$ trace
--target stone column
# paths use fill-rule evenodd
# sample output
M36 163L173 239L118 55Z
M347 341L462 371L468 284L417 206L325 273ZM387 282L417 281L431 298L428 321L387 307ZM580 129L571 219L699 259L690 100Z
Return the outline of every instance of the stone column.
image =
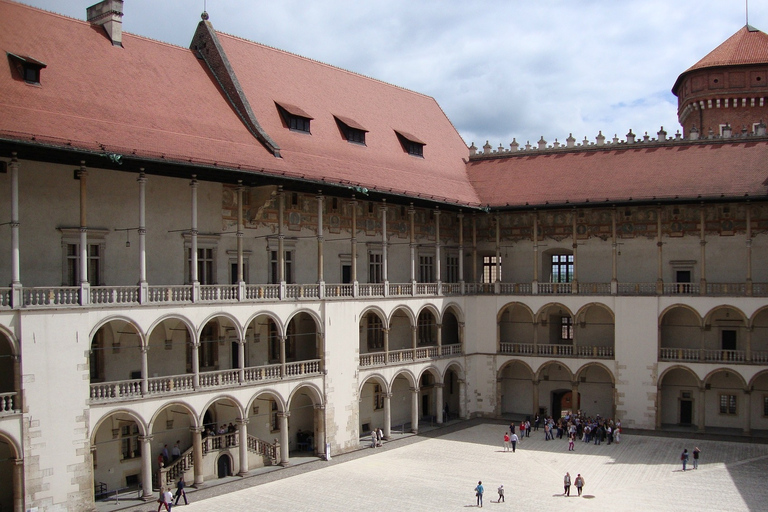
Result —
M616 215L616 210L614 207L611 217L612 245L612 267L611 290L612 295L618 295L618 281L617 277L618 261L618 245L617 238Z
M139 302L143 304L148 301L148 292L146 256L146 190L147 178L142 167L137 181L139 184L139 223L138 227L139 249L139 264L140 274L139 279L140 295Z
M23 486L24 480L24 470L23 459L13 459L13 473L12 477L13 495L13 512L24 512L24 490Z
M288 420L291 412L278 412L277 414L280 425L280 430L281 458L280 465L285 466L290 465L289 448L289 443Z
M573 411L577 411L579 409L578 405L579 397L579 384L578 380L572 382L572 397L571 402ZM615 419L615 414L611 416Z
M384 328L382 329L383 333L383 338L385 357L385 364L389 362L389 333L390 329L388 328Z
M356 289L357 291L357 240L356 236L357 228L357 202L352 195L351 208L352 206L352 222L351 245L351 280L353 284L354 296L357 296Z
M193 487L199 488L204 485L203 470L203 461L202 438L203 427L190 427L193 437L193 455L194 477Z
M247 425L250 419L246 418L237 418L236 423L238 428L239 440L239 451L240 467L238 475L242 477L247 475L249 471L248 452L248 438Z
M705 385L701 385L699 389L699 394L697 406L698 411L697 424L697 432L705 432L705 424L706 420L705 415L705 398L706 392Z
M387 209L385 199L383 199L380 209L381 215L382 237L382 278L384 285L384 295L388 296L388 275L387 232Z
M752 273L752 242L751 219L750 203L747 203L746 208L746 247L747 251L746 286L746 295L751 296L753 292Z
M442 355L442 324L440 323L436 323L436 337L437 353L437 357L441 357Z
M444 409L443 402L443 392L444 384L440 383L441 384L435 384L436 399L436 422L441 425L444 421L443 414Z
M388 393L384 393L384 427L383 431L385 440L389 440L391 437L391 400L392 394L387 392Z
M461 353L464 353L464 333L465 323L463 322L458 322L458 338L461 349Z
M534 212L533 217L533 230L532 234L533 238L533 272L532 293L537 295L538 291L539 269L538 238L538 217Z
M280 345L280 355L281 373L281 377L284 378L286 377L286 341L287 337L283 335L279 335Z
M148 391L148 378L149 374L148 365L148 353L149 347L144 345L140 346L141 358L141 391L142 395L147 395Z
M458 277L460 285L461 290L461 294L464 294L464 237L463 224L464 214L460 211L458 215L459 223L459 246L458 269Z
M79 240L80 246L80 305L86 305L90 303L90 285L88 273L88 239L87 234L88 230L87 225L87 179L88 173L85 166L85 162L81 161L80 167L77 173L78 178L80 181L80 236ZM98 282L93 284L98 286Z
M314 405L314 417L315 433L314 438L315 452L318 457L323 457L325 453L326 434L325 433L325 405Z
M19 208L19 166L16 152L12 152L12 158L9 166L11 177L11 245L12 299L12 308L20 308L22 304L22 294L20 276L20 231Z
M245 353L246 339L238 339L238 370L239 368L238 377L239 381L242 385L245 381Z
M495 239L496 275L494 282L494 290L496 294L500 293L500 288L499 284L495 284L501 282L501 265L500 242L500 216L496 214L495 219L496 228Z
M436 235L435 244L435 278L437 285L437 291L439 295L441 293L440 289L441 285L441 260L440 237L440 211L436 208L434 213L435 219L435 231Z
M141 449L142 481L142 499L147 500L151 500L153 496L152 460L152 454L151 443L153 439L153 436L139 436L138 441L142 443Z
M411 432L415 434L419 433L418 432L419 420L419 398L420 390L417 386L410 389L412 394L411 407L411 419L412 427Z
M192 359L193 381L193 389L199 389L200 385L200 374L199 355L200 341L195 340L191 342L192 344Z
M409 241L410 257L410 279L412 286L412 294L415 295L416 279L416 251L415 228L415 210L412 202L408 208L410 243Z
M411 326L412 336L412 345L413 357L413 361L416 361L417 357L417 344L418 346L417 326Z
M745 355L746 357L746 361L749 362L751 361L751 341L753 326L750 326L745 329L746 345Z
M660 207L657 211L657 291L656 289L658 295L663 294L663 266L662 249L663 245L662 238L662 228L661 219L662 211Z
M323 228L324 198L321 192L319 191L317 197L317 213L318 217L317 228L318 231L317 236L317 254L318 276L318 283L322 289L324 282L324 275L323 268L324 264L323 249L324 238L323 233Z
M699 291L700 295L707 295L706 262L706 247L705 220L705 209L704 205L701 205L700 212L700 252L701 266L700 289Z
M284 192L281 185L278 189L277 199L278 203L278 256L278 272L277 281L280 285L280 299L284 298L285 280L285 264L284 241L284 211L285 207L284 202Z

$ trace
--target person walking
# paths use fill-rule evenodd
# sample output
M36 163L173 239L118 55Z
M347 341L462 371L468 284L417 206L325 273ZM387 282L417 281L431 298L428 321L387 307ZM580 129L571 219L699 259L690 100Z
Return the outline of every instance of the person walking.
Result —
M504 488L503 484L499 486L498 491L498 498L497 503L505 502L504 495Z
M689 459L689 455L687 449L684 449L681 455L680 459L682 462L682 470L686 472L686 466L688 462Z
M176 486L177 490L176 490L174 506L178 505L179 499L183 496L185 505L188 505L188 502L185 490L185 483L183 473L179 479Z
M694 469L698 469L698 464L701 451L698 447L695 447L693 451L693 467Z
M513 433L511 434L510 440L512 448L513 453L515 452L517 443L518 443L518 438L517 434Z
M482 507L483 495L484 489L482 483L482 481L478 481L478 484L475 489L476 493L477 502L477 506Z
M523 437L527 436L526 435L526 425L525 421L521 421L519 429L520 431L519 441L521 442Z
M575 434L571 434L569 437L568 451L575 451L574 444L575 446Z
M505 432L504 437L504 451L509 451L510 441L510 437L508 433L509 432Z
M569 473L568 471L565 475L564 480L564 495L566 496L570 496L571 478Z
M370 436L371 434L371 448L376 448L377 444L377 435L376 430L372 430Z
M165 487L161 487L159 496L157 502L159 503L157 511L158 512L164 507L165 507L166 512L170 512L172 503L172 494Z
M578 493L578 497L582 495L582 489L585 484L584 478L579 474L578 474L574 482L577 488Z

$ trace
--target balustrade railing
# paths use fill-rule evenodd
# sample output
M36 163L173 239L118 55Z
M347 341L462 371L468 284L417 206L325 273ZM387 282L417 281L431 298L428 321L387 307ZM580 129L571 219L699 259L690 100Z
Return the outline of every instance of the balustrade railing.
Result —
M746 361L746 352L741 350L717 350L701 349L703 361L708 362L742 363Z
M576 345L550 344L540 344L508 342L501 342L499 349L499 353L516 355L539 356L574 357L600 359L609 359L614 357L614 347L609 346Z
M113 304L119 305L130 304L139 304L139 287L135 286L104 286L102 287L92 287L90 290L90 299L92 304L100 305Z
M238 432L226 432L228 433L207 436L202 439L202 444L203 456L213 451L239 446L239 436Z
M23 296L22 300L25 307L54 306L77 305L80 303L80 287L35 287L31 288L23 288L22 294Z
M208 302L230 302L238 300L238 285L200 285L200 300Z
M272 444L250 435L248 435L247 440L248 446L248 450L259 454L270 459L271 464L275 465L278 461L279 444L276 439Z
M223 370L208 372L201 372L199 375L200 388L226 387L238 385L239 383L239 369L229 369L227 370Z
M532 287L531 283L506 283L502 282L500 285L500 290L501 294L519 295L520 294L525 295L532 294Z
M461 295L461 283L447 283L443 282L442 285L442 291L441 289L443 295Z
M531 343L500 342L500 353L506 354L525 355L533 355L535 352L535 345Z
M174 487L177 480L187 471L193 468L194 464L193 448L190 448L182 453L179 459L170 463L166 466L160 469L160 481L166 483L164 484L170 487Z
M11 296L12 288L8 287L0 287L0 308L7 308L11 307Z
M663 283L663 295L692 295L700 293L700 284L696 283Z
M125 399L134 399L142 396L141 385L142 379L133 379L131 380L117 381L101 383L94 383L90 384L90 399L92 403L104 402Z
M574 349L573 345L551 344L538 344L536 349L537 355L542 356L561 356L565 357L574 355Z
M441 356L445 357L447 356L462 355L462 344L450 344L448 345L441 345Z
M293 299L312 298L319 298L319 285L308 285L290 284L286 286L286 294L287 298Z
M712 296L742 296L746 295L746 283L707 283L706 288L706 294Z
M390 363L395 363L412 362L414 354L413 353L413 349L405 349L401 350L390 351L388 354Z
M287 363L285 367L286 376L294 376L315 374L319 374L320 370L320 359L315 360L311 360Z
M637 295L640 296L646 296L657 295L657 287L656 283L626 283L618 282L618 295L627 296Z
M263 284L261 285L246 285L246 299L250 300L271 299L279 299L280 289L280 284Z
M331 284L325 286L325 294L326 298L352 298L354 295L354 284Z
M751 354L751 362L754 364L768 364L768 352L762 351L752 351Z
M388 292L390 296L402 297L403 296L409 296L413 295L413 285L409 283L404 284L400 283L390 283L388 286Z
M249 367L244 369L246 383L271 380L279 380L281 376L281 370L282 366L279 364L274 364L270 365L266 365L255 367Z
M384 352L379 352L375 353L361 354L359 360L359 367L365 367L377 365L384 365L386 361L386 356Z
M192 285L176 285L174 286L148 286L148 301L151 303L167 303L192 302Z
M377 297L384 296L384 284L359 284L359 297Z
M538 294L568 294L572 293L572 283L558 283L538 282Z
M154 377L147 380L147 392L149 395L194 391L194 379L192 374L181 375L160 377Z
M15 392L11 393L4 393L0 394L0 414L10 414L18 412L16 406L16 393Z
M577 287L577 291L579 295L611 295L611 283L591 283L579 282Z
M748 356L746 351L742 350L698 349L687 348L662 347L659 351L659 360L664 361L673 361L715 363L764 364L768 363L768 352L753 352Z

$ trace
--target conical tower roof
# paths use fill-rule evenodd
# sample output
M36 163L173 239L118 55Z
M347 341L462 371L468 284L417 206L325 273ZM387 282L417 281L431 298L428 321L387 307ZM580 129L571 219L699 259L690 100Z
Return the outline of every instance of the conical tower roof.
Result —
M680 75L676 81L672 90L675 94L685 75L690 72L698 69L714 67L747 65L768 63L768 34L761 31L750 25L746 25L724 42Z

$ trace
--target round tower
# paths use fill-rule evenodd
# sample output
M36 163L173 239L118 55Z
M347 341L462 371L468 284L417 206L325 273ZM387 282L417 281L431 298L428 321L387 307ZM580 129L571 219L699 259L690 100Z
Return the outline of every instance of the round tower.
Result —
M729 130L735 135L745 132L749 134L756 133L761 121L768 121L768 35L750 25L746 25L702 59L680 75L671 90L678 98L678 119L683 128L684 137L688 137L695 126L702 138L707 137L711 130L714 135L721 135Z

